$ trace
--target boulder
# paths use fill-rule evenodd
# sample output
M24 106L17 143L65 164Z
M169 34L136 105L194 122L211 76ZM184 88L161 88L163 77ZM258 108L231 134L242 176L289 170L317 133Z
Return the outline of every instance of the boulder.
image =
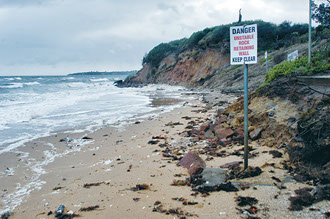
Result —
M255 140L259 138L261 134L261 133L263 130L264 129L260 127L258 128L257 128L253 131L249 133L250 138L253 140Z
M202 173L206 166L205 162L202 160L196 152L190 152L184 156L179 162L178 165L187 168L190 175L191 176Z
M205 123L201 125L200 128L200 132L204 131L205 133L210 127L210 123Z
M215 136L216 136L221 139L225 139L232 136L235 133L232 129L228 128L224 128L220 126L219 126L215 128L214 133L215 131Z

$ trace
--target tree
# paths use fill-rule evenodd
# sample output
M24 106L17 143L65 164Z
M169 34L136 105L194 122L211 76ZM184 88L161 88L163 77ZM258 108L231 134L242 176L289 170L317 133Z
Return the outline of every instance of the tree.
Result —
M320 23L328 28L330 28L330 0L323 0L323 2L319 5L316 4L314 0L312 0L312 9L313 11L312 18L316 21Z

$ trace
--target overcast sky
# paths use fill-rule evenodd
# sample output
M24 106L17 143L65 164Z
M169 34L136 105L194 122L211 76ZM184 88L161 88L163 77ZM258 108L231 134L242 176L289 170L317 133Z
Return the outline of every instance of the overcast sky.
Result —
M278 24L285 20L289 20L298 23L308 23L308 0L0 0L0 75L55 75L86 71L99 71L136 70L140 69L143 55L162 42L167 42L185 37L189 37L192 33L205 28L233 22L238 20L238 10L242 8L243 20L253 20L260 19Z

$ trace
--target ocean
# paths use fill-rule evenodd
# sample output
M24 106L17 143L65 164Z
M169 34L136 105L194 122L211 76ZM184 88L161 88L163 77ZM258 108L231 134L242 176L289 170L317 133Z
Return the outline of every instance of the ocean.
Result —
M181 87L175 87L163 85L151 85L141 88L118 88L113 85L114 80L124 79L127 75L75 76L40 76L0 77L0 154L6 152L14 150L18 147L22 146L27 142L59 132L70 132L75 133L87 131L94 131L104 126L117 124L119 125L128 120L140 116L147 116L153 113L163 111L170 110L178 105L181 101L172 101L173 104L166 105L160 104L152 104L156 98L165 99L176 99L180 100Z

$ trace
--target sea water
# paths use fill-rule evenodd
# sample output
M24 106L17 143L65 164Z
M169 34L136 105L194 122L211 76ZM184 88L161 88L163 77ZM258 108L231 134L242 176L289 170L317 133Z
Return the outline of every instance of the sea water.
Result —
M151 97L155 96L167 96L173 98L179 98L179 91L180 87L163 86L161 87L153 85L141 88L118 88L113 85L114 80L124 79L126 75L76 76L31 76L9 77L0 77L0 154L6 152L13 150L27 142L38 138L48 136L57 132L70 131L74 132L85 131L92 131L104 126L120 122L141 114L151 113L156 110L151 105Z

